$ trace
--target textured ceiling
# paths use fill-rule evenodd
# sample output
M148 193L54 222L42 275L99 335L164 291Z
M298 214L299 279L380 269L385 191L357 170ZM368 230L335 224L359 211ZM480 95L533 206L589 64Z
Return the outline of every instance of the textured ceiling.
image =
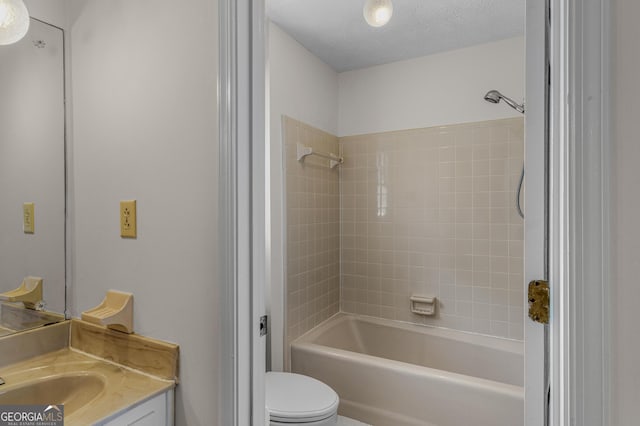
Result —
M364 20L362 11L365 0L267 0L267 13L270 19L310 51L339 72L372 66L517 36L524 34L525 0L393 0L394 10L392 19L386 26L375 28L368 26Z

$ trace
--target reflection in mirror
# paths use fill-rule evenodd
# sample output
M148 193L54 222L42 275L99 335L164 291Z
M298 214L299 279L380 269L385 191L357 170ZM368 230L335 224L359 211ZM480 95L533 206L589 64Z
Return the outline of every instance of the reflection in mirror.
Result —
M0 335L48 324L64 318L65 306L65 121L64 98L64 55L63 30L32 18L28 34L17 43L0 47L0 198L0 300Z

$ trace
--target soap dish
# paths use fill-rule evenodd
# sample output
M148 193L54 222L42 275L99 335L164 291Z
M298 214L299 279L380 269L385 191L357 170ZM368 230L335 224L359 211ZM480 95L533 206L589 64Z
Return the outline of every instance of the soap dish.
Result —
M133 333L133 294L113 290L109 290L105 298L99 306L83 312L80 318L84 321L99 325L130 334Z
M435 296L427 295L413 295L410 297L411 307L411 312L419 315L428 316L432 316L436 314L437 299Z
M24 279L19 287L13 290L2 293L0 293L0 300L10 302L23 302L26 308L38 310L41 310L43 306L43 278L29 276Z

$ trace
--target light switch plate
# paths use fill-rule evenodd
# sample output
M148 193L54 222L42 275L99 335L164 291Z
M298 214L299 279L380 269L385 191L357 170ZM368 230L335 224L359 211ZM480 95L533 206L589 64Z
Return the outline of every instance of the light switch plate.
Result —
M126 238L137 238L136 210L136 200L125 200L120 202L120 221L121 237Z
M34 211L34 202L27 202L23 204L23 232L28 234L32 234L35 232Z

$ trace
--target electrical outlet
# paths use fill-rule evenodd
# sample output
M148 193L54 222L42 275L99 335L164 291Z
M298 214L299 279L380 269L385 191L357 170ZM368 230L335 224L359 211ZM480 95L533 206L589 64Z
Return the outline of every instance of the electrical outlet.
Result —
M25 202L27 203L23 203L23 233L34 234L35 230L34 216L34 203L30 202Z
M126 238L137 238L136 215L136 200L127 200L120 202L120 219L121 237Z

